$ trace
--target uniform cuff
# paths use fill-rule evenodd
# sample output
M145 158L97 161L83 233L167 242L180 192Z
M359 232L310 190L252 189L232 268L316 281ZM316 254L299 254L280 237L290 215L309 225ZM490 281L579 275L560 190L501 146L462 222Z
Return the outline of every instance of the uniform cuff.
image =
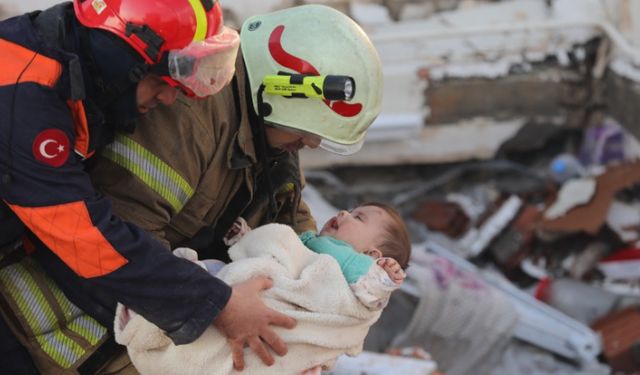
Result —
M194 312L190 319L177 329L165 334L177 345L182 345L191 343L201 336L204 331L209 327L217 316L225 307L231 296L232 288L221 280L215 278L213 289L211 296L204 301L199 309Z

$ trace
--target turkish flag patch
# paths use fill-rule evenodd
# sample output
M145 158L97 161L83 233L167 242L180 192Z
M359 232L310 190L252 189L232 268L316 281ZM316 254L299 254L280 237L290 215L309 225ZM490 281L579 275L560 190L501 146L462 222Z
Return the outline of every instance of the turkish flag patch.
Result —
M55 167L60 167L67 161L70 151L70 143L66 134L62 131L58 129L48 129L39 133L34 140L32 147L32 151L36 160L48 165Z

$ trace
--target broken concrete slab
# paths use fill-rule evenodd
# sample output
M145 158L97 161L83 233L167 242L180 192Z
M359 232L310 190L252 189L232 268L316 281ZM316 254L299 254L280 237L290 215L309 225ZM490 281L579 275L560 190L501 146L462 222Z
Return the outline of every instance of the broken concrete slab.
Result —
M633 247L634 248L621 249L600 260L598 267L605 275L608 279L615 280L636 280L640 279L640 249Z
M473 228L467 232L463 238L459 242L460 247L464 249L469 257L473 257L479 255L499 233L501 233L505 228L516 216L522 206L523 202L517 195L512 195L503 202L496 212L491 215L487 220L483 222L480 228Z
M553 204L548 207L544 214L544 218L550 220L558 218L564 215L574 207L588 203L592 198L596 190L596 182L594 178L579 178L567 181L561 188L558 193L557 197Z
M419 134L407 139L372 142L366 141L362 149L357 153L348 157L342 155L332 154L320 149L300 149L300 159L303 169L355 165L359 166L411 164L463 161L474 159L490 159L494 157L501 144L506 140L512 137L525 122L522 118L500 121L489 118L473 118L456 123L425 127L421 129ZM368 132L373 133L377 131L373 125Z
M640 306L634 306L623 310L612 313L604 317L593 324L593 328L602 335L604 356L614 372L633 373L637 373L640 369Z
M534 205L525 205L520 211L514 222L493 241L490 246L490 250L496 261L503 267L507 269L514 269L519 267L523 259L527 256L530 251L535 238L535 227L541 215L540 209Z
M544 220L540 223L538 228L542 231L557 233L573 233L582 231L588 234L594 235L599 232L606 220L607 214L610 208L615 195L619 191L635 184L640 183L640 162L637 162L610 167L602 174L596 177L596 192L592 200L588 203L574 208L568 211L566 215L554 219Z
M632 243L640 239L640 202L635 202L631 204L615 200L612 204L607 215L607 225L617 234L621 241L628 243Z
M428 229L441 232L452 238L458 238L464 234L468 229L470 224L470 219L459 205L453 202L439 201L427 201L419 205L419 206L413 213L411 217L415 220L424 224Z
M328 375L351 375L356 374L379 375L397 374L410 375L431 375L437 368L437 363L431 360L404 357L365 351L355 357L343 356L339 357L334 368L330 371L322 373Z

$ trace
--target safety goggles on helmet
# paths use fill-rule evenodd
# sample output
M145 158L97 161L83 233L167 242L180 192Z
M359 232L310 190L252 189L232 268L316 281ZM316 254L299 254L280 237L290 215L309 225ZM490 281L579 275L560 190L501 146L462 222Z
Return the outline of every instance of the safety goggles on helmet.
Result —
M170 77L186 89L188 94L192 93L198 97L205 97L215 94L231 81L235 71L235 63L240 41L239 34L233 29L223 26L220 32L201 41L194 41L182 49L168 51L168 68Z

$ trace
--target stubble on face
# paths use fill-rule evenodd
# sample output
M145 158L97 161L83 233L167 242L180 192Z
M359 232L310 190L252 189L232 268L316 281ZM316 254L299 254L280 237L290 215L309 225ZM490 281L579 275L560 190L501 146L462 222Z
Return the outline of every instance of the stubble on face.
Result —
M160 104L169 105L176 101L177 93L177 89L171 86L160 77L154 74L147 74L138 84L136 90L136 96L138 112L144 114L148 112Z

